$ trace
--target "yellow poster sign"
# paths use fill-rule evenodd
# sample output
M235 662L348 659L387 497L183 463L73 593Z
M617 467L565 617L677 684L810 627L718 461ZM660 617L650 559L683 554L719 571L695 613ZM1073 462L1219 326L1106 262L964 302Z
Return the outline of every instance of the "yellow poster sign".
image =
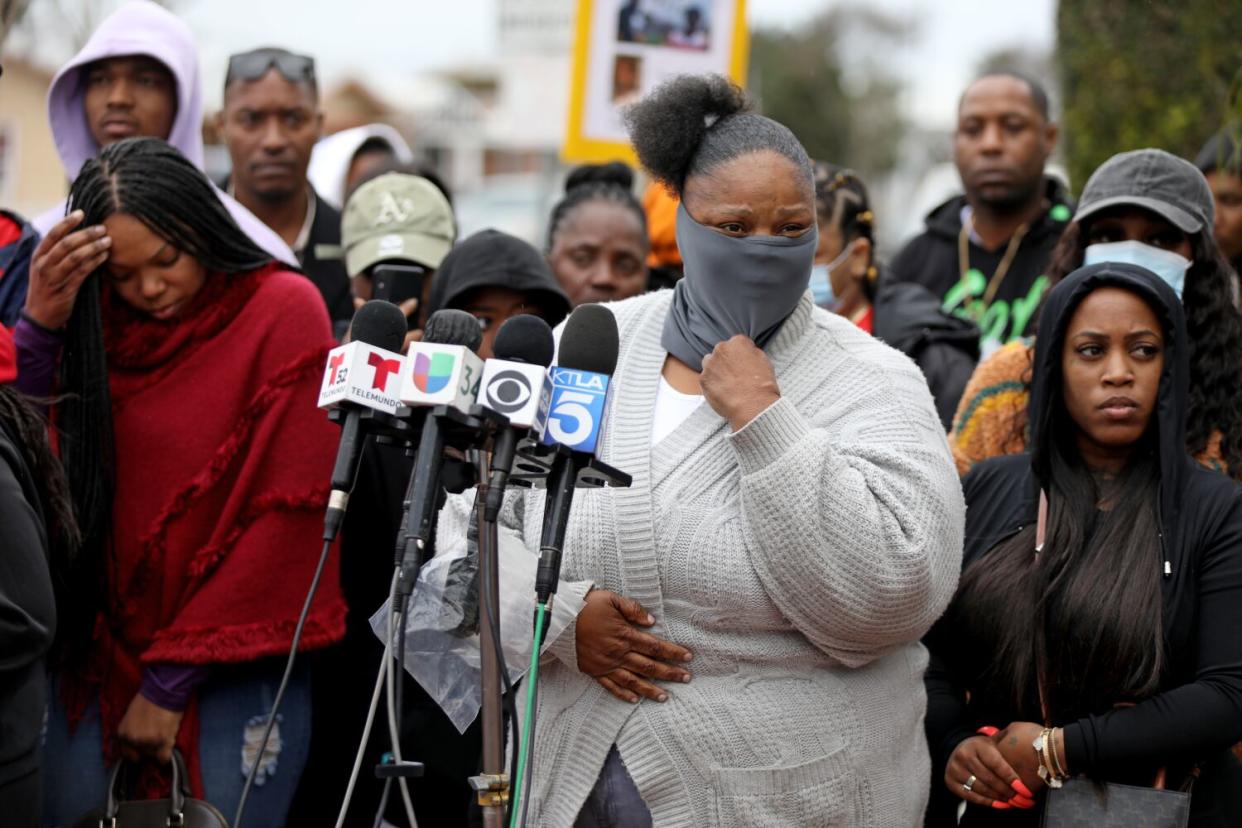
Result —
M669 78L683 74L725 73L741 86L745 81L749 41L744 0L578 0L569 114L562 158L569 163L588 163L615 160L636 161L623 125L621 110Z

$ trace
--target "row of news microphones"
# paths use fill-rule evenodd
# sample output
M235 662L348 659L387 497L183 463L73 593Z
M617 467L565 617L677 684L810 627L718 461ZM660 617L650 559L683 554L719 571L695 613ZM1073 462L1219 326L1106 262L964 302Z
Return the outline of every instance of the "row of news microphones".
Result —
M374 299L358 310L351 325L352 341L330 351L318 401L343 426L325 524L325 539L335 537L347 506L365 437L372 434L418 446L396 553L402 570L398 589L408 595L425 555L441 493L441 475L446 449L487 448L491 457L486 519L495 522L509 482L533 487L547 481L546 507L536 588L541 603L546 603L556 590L563 542L574 488L629 484L630 478L596 459L619 342L614 314L599 305L583 305L572 313L562 333L557 364L552 366L555 346L550 327L536 316L514 316L500 327L493 346L495 357L484 361L475 353L482 338L477 320L463 311L441 310L429 317L422 340L411 344L407 355L399 354L406 332L406 318L395 305Z

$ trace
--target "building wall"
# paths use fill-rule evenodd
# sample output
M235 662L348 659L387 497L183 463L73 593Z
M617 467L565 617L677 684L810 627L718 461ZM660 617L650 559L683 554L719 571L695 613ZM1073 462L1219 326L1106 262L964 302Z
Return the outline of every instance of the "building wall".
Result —
M37 215L63 199L67 193L67 180L55 148L47 119L45 98L51 75L25 63L11 59L5 61L3 75L0 79L0 205L29 217Z

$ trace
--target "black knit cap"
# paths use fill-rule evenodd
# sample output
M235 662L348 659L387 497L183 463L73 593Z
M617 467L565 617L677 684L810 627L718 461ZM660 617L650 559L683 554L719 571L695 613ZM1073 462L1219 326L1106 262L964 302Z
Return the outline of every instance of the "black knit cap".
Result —
M474 234L452 248L434 275L428 310L429 314L444 308L454 308L473 289L488 287L500 287L534 295L549 325L556 326L570 311L569 300L552 273L544 257L530 244L518 238L494 229L487 229Z

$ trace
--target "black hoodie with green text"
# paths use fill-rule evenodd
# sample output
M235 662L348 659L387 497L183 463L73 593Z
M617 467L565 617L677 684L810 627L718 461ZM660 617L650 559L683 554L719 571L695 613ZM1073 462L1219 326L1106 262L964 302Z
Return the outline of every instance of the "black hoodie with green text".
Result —
M1055 178L1045 177L1045 210L1030 226L1021 240L1014 257L989 303L983 302L988 286L1005 256L1008 245L988 251L972 240L968 241L968 269L964 280L960 274L959 245L967 196L960 195L938 206L926 218L924 232L910 240L888 267L887 277L894 282L913 282L924 286L941 300L943 310L976 323L981 331L981 350L984 358L1002 344L1033 333L1036 312L1049 283L1045 273L1052 251L1073 214L1073 204L1063 185Z

